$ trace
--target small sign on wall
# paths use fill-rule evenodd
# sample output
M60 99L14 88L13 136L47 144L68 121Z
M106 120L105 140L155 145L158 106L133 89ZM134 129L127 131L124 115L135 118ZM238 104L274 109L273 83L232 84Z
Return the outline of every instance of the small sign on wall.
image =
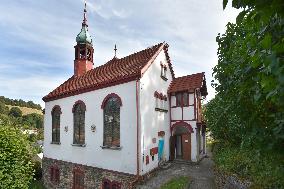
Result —
M149 156L147 154L146 159L146 165L149 164Z
M188 143L188 140L185 140L186 143Z

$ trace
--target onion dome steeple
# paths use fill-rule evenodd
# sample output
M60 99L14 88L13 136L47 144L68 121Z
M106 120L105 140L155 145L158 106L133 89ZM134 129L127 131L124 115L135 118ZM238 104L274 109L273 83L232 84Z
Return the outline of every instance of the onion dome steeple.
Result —
M82 28L80 33L78 34L76 38L76 42L79 44L88 44L86 43L92 44L92 38L88 31L87 16L86 17L87 11L86 4L86 0L85 1L84 16L82 24Z
M80 33L77 35L76 40L77 43L75 47L74 46L75 50L74 71L74 75L75 77L80 76L84 74L90 70L93 69L94 60L93 59L94 48L93 47L91 35L89 34L88 29L87 19L86 16L87 12L86 5L87 7L86 0L85 0L84 17L82 24L82 28Z

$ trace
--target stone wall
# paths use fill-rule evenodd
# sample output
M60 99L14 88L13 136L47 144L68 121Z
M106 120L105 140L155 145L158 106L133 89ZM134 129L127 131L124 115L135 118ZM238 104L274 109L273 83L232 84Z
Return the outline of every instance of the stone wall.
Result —
M73 169L81 169L84 173L84 188L89 189L98 189L102 188L102 180L107 179L111 181L111 182L115 181L116 182L121 183L121 189L127 189L131 188L131 183L135 180L135 175L117 172L84 165L76 164L69 162L61 161L48 158L43 158L42 164L43 168L43 178L44 184L47 189L65 189L72 188L73 184ZM55 166L59 168L60 174L60 178L59 183L52 183L50 177L50 166Z

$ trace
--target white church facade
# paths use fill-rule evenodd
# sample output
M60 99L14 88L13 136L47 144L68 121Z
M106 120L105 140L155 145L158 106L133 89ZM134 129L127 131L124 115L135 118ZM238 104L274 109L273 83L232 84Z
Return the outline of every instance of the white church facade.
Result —
M201 101L207 94L206 82L204 72L176 78L175 76L168 50L169 45L164 42L122 58L115 57L103 65L93 68L93 43L90 35L89 35L85 9L82 28L76 39L74 67L74 75L43 98L45 102L44 129L44 140L43 175L44 184L48 188L71 188L75 189L90 188L113 189L134 187L136 182L144 175L158 168L159 161L171 161L177 159L196 162L206 153L205 131L206 127L202 119Z

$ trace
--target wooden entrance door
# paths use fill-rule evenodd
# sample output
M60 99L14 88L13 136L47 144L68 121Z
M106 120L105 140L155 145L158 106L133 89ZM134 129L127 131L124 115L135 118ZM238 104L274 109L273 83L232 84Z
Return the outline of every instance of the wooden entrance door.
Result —
M175 148L176 140L176 136L170 136L170 161L173 161L175 158Z
M189 134L183 134L182 137L182 149L183 159L186 160L191 160L191 135Z

